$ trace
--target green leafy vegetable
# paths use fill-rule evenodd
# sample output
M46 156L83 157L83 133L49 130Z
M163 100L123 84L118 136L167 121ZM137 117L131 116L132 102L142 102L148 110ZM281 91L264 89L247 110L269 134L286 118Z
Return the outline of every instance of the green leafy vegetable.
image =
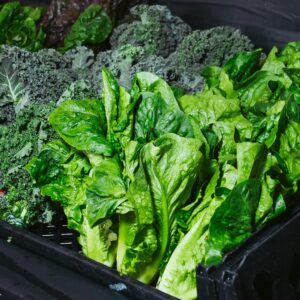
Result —
M7 67L5 66L6 67L2 67L2 72L0 69L0 84L4 93L7 97L3 97L0 101L0 107L4 106L10 103L14 105L14 109L16 114L18 114L22 108L23 109L28 104L30 100L29 99L28 90L24 87L23 83L19 81L17 76L17 72L14 72Z
M255 228L255 214L260 198L261 188L260 181L255 179L251 179L237 184L225 200L216 210L209 224L205 259L204 263L207 265L216 264L220 262L224 253L236 246L253 232Z
M86 207L86 213L90 226L94 226L98 220L103 219L112 215L116 210L126 199L126 190L125 185L122 178L121 169L119 164L114 158L103 160L94 170L93 168L92 177L88 185L86 193L87 202Z
M109 16L107 14L101 7L100 5L95 4L91 4L82 12L76 21L72 26L70 32L67 36L64 41L64 47L60 50L64 52L77 46L84 45L92 45L99 44L107 39L110 34L112 30L112 23Z
M171 237L171 229L175 220L176 211L182 207L190 197L192 187L196 179L200 165L202 154L199 150L202 143L195 139L184 138L173 134L167 134L154 141L156 142L146 144L141 151L139 161L139 166L136 172L136 180L129 186L128 195L128 199L131 203L135 211L135 217L131 225L132 230L127 238L120 237L122 241L125 245L120 246L123 252L121 265L119 263L119 269L121 273L133 276L144 282L148 283L152 281L158 270L159 265L169 246ZM144 244L144 239L142 238L145 233L149 236L149 241L146 237L147 244ZM157 252L154 246L155 241L159 242ZM149 186L146 191L145 186Z
M45 40L45 34L41 28L38 28L37 23L41 17L43 12L43 8L34 8L27 6L23 6L18 2L10 2L0 6L0 45L6 44L19 46L20 47L25 48L30 51L36 51L43 48L44 38Z
M80 151L83 151L89 154L95 155L99 155L103 154L109 156L113 155L113 148L108 142L105 137L106 131L106 124L104 108L101 102L97 100L79 100L77 101L65 101L54 111L53 111L49 117L49 122L65 142ZM85 131L85 135L81 134Z
M56 211L55 206L48 200L41 196L39 191L32 183L30 176L23 168L31 159L41 151L43 145L57 136L47 121L47 117L55 106L53 102L48 104L31 105L21 110L16 117L15 121L7 125L0 125L0 189L5 191L4 197L0 197L0 219L16 225L25 227L39 223L50 223Z
M115 249L116 233L111 229L113 222L109 219L102 219L96 226L92 227L88 224L90 219L87 215L88 201L93 201L93 195L91 195L94 191L95 187L93 179L89 177L89 173L97 172L97 170L92 169L86 157L69 148L68 146L59 140L57 140L45 145L39 155L30 161L26 168L32 177L35 184L41 188L42 195L46 196L50 196L52 200L60 202L68 219L68 227L79 231L80 235L79 241L82 246L83 253L99 262L112 266L115 260ZM89 179L93 184L88 184ZM89 186L89 192L87 192L87 186Z
M299 189L300 175L300 154L298 133L300 129L300 75L297 56L300 48L297 43L290 43L280 52L274 47L267 57L262 57L261 49L248 52L241 52L230 58L221 68L220 61L202 71L207 83L202 91L192 95L184 95L181 89L172 87L157 75L147 72L138 72L133 79L130 91L119 85L112 72L102 67L102 99L68 100L63 99L49 117L50 123L62 140L56 140L44 145L40 153L29 162L26 168L43 196L48 196L61 204L68 219L68 227L79 231L79 241L85 255L109 266L116 264L117 271L146 283L157 284L158 289L182 299L193 299L197 298L196 285L196 264L207 266L220 264L224 256L266 223L288 209L292 198ZM135 59L144 56L142 49L127 45L120 50L129 66L119 64L123 77ZM14 154L18 160L32 150L32 143L27 143ZM89 58L76 69L86 69L80 74L85 74L89 68ZM227 29L228 36L233 40L238 34ZM145 13L143 23L152 23L147 18ZM221 40L224 32L218 28L218 33ZM240 46L247 44L247 40L242 40ZM206 47L199 55L205 55ZM228 51L233 54L235 47Z

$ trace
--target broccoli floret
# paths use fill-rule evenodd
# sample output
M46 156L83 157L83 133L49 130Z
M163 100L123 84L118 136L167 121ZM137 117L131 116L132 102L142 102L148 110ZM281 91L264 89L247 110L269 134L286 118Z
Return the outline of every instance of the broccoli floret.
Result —
M140 18L140 21L136 21L118 26L113 32L110 41L112 49L116 49L123 45L127 44L142 47L147 55L155 55L164 57L168 57L171 53L175 51L177 47L186 35L188 35L191 31L190 26L177 17L173 16L167 7L158 5L139 5L134 7L130 10L131 14Z
M240 30L225 26L223 27L217 27L206 30L196 30L186 37L184 39L175 53L174 58L178 67L179 71L186 72L189 74L197 75L205 66L212 65L221 66L231 57L238 52L245 50L250 50L254 47L250 39L241 33Z
M54 131L48 123L47 118L49 114L55 107L54 103L46 104L32 104L19 112L15 121L7 126L0 126L0 189L4 190L5 194L0 197L0 219L14 224L23 226L30 225L37 223L49 223L54 213L53 204L40 196L39 191L34 188L29 174L24 170L24 166L29 162L31 158L39 152L43 144L52 139L57 137Z

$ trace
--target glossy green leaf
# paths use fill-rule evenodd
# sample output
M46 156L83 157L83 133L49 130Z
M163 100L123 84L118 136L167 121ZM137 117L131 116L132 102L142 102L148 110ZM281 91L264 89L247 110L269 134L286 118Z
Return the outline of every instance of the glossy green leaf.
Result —
M71 146L81 151L95 155L99 155L112 156L114 149L106 139L106 125L104 109L102 103L98 100L78 100L74 101L70 100L64 102L51 113L49 117L49 121L53 127L63 140Z

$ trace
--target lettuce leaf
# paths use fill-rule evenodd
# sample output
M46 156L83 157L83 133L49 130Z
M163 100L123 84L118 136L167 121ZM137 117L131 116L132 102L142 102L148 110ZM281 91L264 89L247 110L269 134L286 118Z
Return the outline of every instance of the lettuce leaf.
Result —
M64 40L64 45L61 51L64 52L81 45L92 45L99 44L107 39L110 34L112 30L112 23L110 18L101 6L97 4L91 4L80 14L78 18L72 26L69 33Z
M124 243L121 247L122 251L122 261L119 265L119 272L129 275L149 284L158 272L160 263L168 249L170 242L172 224L175 222L175 217L176 211L182 207L190 197L192 187L197 177L203 155L199 150L201 146L200 140L186 138L173 134L166 134L154 141L145 145L141 150L139 160L139 166L135 174L135 179L129 187L127 197L134 207L135 215L127 238L120 237L120 241ZM149 237L145 239L140 238L145 235ZM157 252L155 245L155 238L157 242Z
M64 102L51 113L49 117L49 122L64 141L76 149L92 155L99 155L112 156L114 151L113 146L106 140L106 126L105 113L103 105L99 100L79 100L75 101L69 100Z

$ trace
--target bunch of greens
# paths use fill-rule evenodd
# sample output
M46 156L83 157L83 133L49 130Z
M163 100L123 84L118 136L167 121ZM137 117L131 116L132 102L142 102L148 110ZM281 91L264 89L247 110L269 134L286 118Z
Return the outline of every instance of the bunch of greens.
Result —
M10 2L0 6L0 45L12 45L27 49L33 52L44 48L44 46L57 48L62 46L61 51L64 52L77 46L84 45L94 46L100 44L106 40L112 31L112 23L111 19L98 3L103 1L55 1L47 9L39 7L35 8L28 6L23 6L18 2ZM56 39L62 38L60 44ZM59 10L54 14L55 8ZM114 7L112 11L118 8ZM64 2L59 4L56 2ZM62 9L64 13L60 13Z
M240 53L228 61L223 68L211 67L204 70L206 86L203 92L192 96L183 96L179 101L183 111L197 123L206 139L209 146L209 157L214 164L212 176L200 190L199 199L181 210L177 216L179 225L186 234L178 244L161 274L158 284L159 289L183 299L192 299L196 297L196 280L195 268L198 263L207 266L220 263L224 254L232 249L271 219L285 211L290 199L299 189L300 169L300 158L299 137L300 121L299 114L300 110L298 77L299 73L299 43L289 43L280 54L274 47L265 60L261 60L261 50Z
M77 83L82 79L86 78L89 70L94 62L94 55L93 51L84 47L78 47L62 54L53 49L43 49L37 52L32 53L17 47L1 46L0 51L0 124L5 124L9 121L13 121L15 117L15 113L17 113L26 106L36 103L48 103L52 101L57 102L61 96L67 97L66 90L74 90L74 85L81 87L75 89L69 97L75 100L77 95L81 95L80 91L84 92L84 97L88 97L90 88L86 89L83 84Z
M75 0L71 1L67 0L52 0L49 5L39 25L43 28L46 33L46 38L45 43L46 47L58 48L63 47L64 50L73 44L78 45L79 42L86 42L89 44L98 44L108 34L109 36L111 29L111 23L114 23L124 16L127 12L129 7L146 1L136 0ZM92 32L90 26L92 22L93 31ZM106 12L106 13L100 8L102 7ZM97 30L101 33L98 35ZM75 44L74 38L77 40ZM88 23L88 29L86 26Z
M129 92L118 84L107 68L102 70L103 84L102 101L95 99L65 101L50 114L49 122L61 138L44 145L40 153L30 161L26 168L42 194L61 204L68 219L68 226L80 233L79 241L85 255L109 266L116 265L117 271L146 283L156 283L159 289L182 299L196 299L196 265L200 263L206 266L220 263L225 253L231 250L271 219L284 212L298 189L300 176L300 153L298 132L300 128L299 43L290 43L279 53L275 47L264 60L260 49L250 52L241 52L232 58L222 67L208 67L202 72L206 79L206 85L203 91L194 95L178 96L165 81L153 74L145 72L136 74Z
M147 283L156 283L159 289L183 299L196 298L195 266L199 263L207 266L220 263L224 255L268 221L283 212L298 189L300 176L300 143L298 134L300 127L300 43L289 43L280 53L275 47L265 59L260 50L236 53L253 47L249 39L233 28L223 27L191 32L190 27L164 7L143 5L132 8L132 13L140 16L140 20L116 28L111 39L113 49L101 52L96 56L92 50L82 47L71 49L77 45L98 43L107 37L111 29L111 22L100 6L91 1L67 1L53 1L56 5L54 19L59 15L58 11L72 5L77 9L70 23L68 17L61 36L62 54L52 49L45 49L32 53L17 47L1 46L0 52L0 190L6 191L0 195L0 219L21 226L42 222L50 222L54 211L49 198L63 207L70 228L79 231L79 240L85 255L109 266L115 266L119 272ZM13 15L7 9L11 7L24 8L13 2L0 7L6 18ZM206 83L204 89L194 95L184 95L184 91L200 91L205 77ZM50 113L49 120L53 130L46 121ZM97 98L102 91L102 100Z
M53 203L44 199L40 194L39 190L34 187L30 177L24 168L33 156L38 154L41 150L43 145L56 136L54 131L48 123L47 118L50 113L55 107L54 103L50 104L35 104L25 108L18 113L15 121L7 126L0 125L0 189L5 191L4 195L0 198L0 219L15 225L23 227L37 223L50 223L55 212Z
M107 39L110 34L112 30L112 25L111 20L105 11L98 4L92 4L83 11L75 22L72 26L70 32L64 40L64 46L60 51L64 52L77 46L86 45L94 45L99 44Z
M23 227L34 225L38 223L48 223L52 221L52 216L55 211L52 203L40 195L39 191L33 187L29 174L23 168L33 156L38 154L43 144L49 142L55 136L54 131L48 123L46 118L55 107L53 100L58 101L60 96L63 97L76 99L81 96L82 86L73 90L71 95L64 93L65 89L73 84L77 86L81 75L86 72L93 60L94 53L83 46L67 52L63 55L52 49L45 49L32 53L18 47L1 46L0 51L0 173L0 188L5 191L5 196L0 198L0 219ZM83 90L85 98L88 94L87 90Z
M65 101L50 114L49 121L63 140L56 140L44 146L40 154L31 160L26 168L32 176L34 184L41 189L41 194L61 203L68 218L69 227L77 230L80 234L79 241L85 254L112 267L118 254L119 269L125 274L134 274L145 282L149 282L157 275L160 262L168 248L172 226L175 222L176 207L180 208L189 198L191 188L197 177L199 165L203 158L200 149L203 143L200 131L193 127L194 123L181 111L171 89L164 81L149 73L141 73L137 74L131 96L124 88L119 86L110 73L103 69L103 101L93 99L87 100ZM164 184L166 189L171 180L170 194L164 201L160 201L159 190L157 195L152 197L150 188L145 194L144 184L148 181L146 172L151 172L151 165L160 172L159 178L165 177L168 171L168 180ZM162 110L154 116L150 114L152 105ZM152 266L153 257L161 246L156 261L156 265ZM160 244L160 232L164 232L164 243ZM182 160L176 161L179 151L182 151ZM130 225L131 235L126 235L126 229ZM147 272L142 272L145 265L149 266ZM118 231L123 232L120 237L117 244ZM133 115L133 107L136 111L136 121ZM172 163L172 168L168 168L167 162ZM141 237L145 237L147 245L145 245ZM152 223L157 219L157 226ZM125 217L119 221L120 215ZM131 259L133 254L136 262ZM136 193L141 193L136 199ZM137 211L144 215L137 215ZM151 208L157 206L155 211Z
M130 11L132 15L139 18L140 20L122 24L113 31L110 41L112 49L117 49L126 44L143 47L147 55L155 55L164 57L168 57L171 53L175 51L182 40L187 35L192 31L190 26L183 21L178 17L172 15L170 11L166 6L156 5L139 5L132 8Z
M92 73L92 77L93 82L98 81L94 85L100 87L101 83L98 74L99 67L105 66L111 70L113 74L126 88L130 88L130 82L137 72L145 71L155 73L172 85L182 88L188 92L194 92L198 91L203 87L204 79L200 74L203 68L210 65L222 66L229 58L240 51L253 49L253 45L248 37L244 36L239 30L226 26L213 28L206 30L197 30L192 32L191 27L179 18L172 15L170 11L167 7L159 5L139 5L130 10L133 17L138 18L138 20L122 24L114 29L110 39L112 50L99 53L96 59L95 67Z
M30 51L36 51L43 48L44 38L45 40L45 34L42 29L38 27L37 23L40 19L43 13L44 9L42 8L34 8L27 6L23 6L18 2L10 2L5 4L0 5L0 45L6 44L11 45L15 45L20 47L25 48Z

